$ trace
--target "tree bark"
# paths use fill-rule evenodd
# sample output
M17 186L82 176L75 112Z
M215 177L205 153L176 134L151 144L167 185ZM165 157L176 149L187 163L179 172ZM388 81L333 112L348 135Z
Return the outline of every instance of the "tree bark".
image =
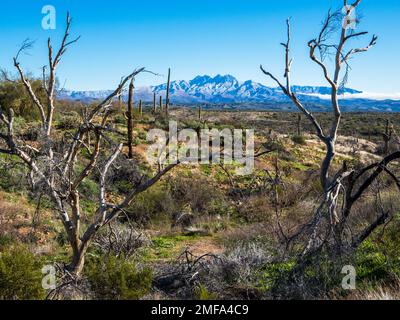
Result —
M71 263L66 267L66 270L78 277L80 276L84 268L85 261L85 257L90 244L89 240L88 242L83 243L78 247L80 248L73 248L73 254Z
M127 109L128 132L128 155L129 159L133 159L133 96L134 86L133 79L132 79L129 86L128 111Z

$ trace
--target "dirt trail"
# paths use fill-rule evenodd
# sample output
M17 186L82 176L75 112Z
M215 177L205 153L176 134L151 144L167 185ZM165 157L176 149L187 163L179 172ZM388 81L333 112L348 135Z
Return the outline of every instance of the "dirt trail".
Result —
M201 239L187 247L189 248L188 249L193 255L198 256L202 256L206 254L211 254L218 255L222 254L224 250L222 246L217 243L215 239L211 238L204 238L206 239Z

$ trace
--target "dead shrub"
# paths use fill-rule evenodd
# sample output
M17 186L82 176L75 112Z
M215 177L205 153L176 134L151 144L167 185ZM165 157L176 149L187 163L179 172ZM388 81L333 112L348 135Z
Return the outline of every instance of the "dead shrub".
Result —
M255 271L263 267L271 260L271 256L268 254L263 245L256 242L251 242L247 243L243 243L226 252L221 259L220 266L220 271L224 275L224 279L229 283L244 284L253 284L256 280L256 276Z
M209 180L202 176L196 175L197 176L185 177L179 176L170 180L171 192L172 197L182 206L189 205L191 209L194 213L209 214L216 214L221 213L221 205L223 208L224 199L220 190L215 187L213 187Z
M360 289L357 290L348 296L347 295L346 299L351 300L363 300L361 301L369 300L378 301L387 300L385 301L392 300L400 300L400 278L391 283L386 283L380 284L374 288L364 290Z
M246 222L250 223L263 222L270 221L273 213L274 209L272 205L265 194L260 194L259 195L251 196L241 203L241 204L238 208L238 214L239 218L243 218Z
M143 233L133 228L132 226L120 223L117 222L109 226L108 231L98 234L94 241L94 245L104 254L108 255L112 255L116 257L123 256L126 258L129 258L135 254L139 248L143 247L150 244L150 239Z

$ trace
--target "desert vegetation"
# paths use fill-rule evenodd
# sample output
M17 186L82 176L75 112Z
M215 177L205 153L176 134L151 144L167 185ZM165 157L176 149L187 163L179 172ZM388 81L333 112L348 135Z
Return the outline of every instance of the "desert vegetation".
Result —
M342 113L340 105L340 91L348 77L350 58L373 48L379 39L375 36L362 48L349 47L352 40L367 34L348 29L343 23L360 4L360 0L349 3L345 0L346 13L329 11L318 36L308 43L310 59L318 65L331 90L332 109L329 113L311 113L292 90L291 21L287 20L287 38L284 44L284 82L262 67L260 71L277 84L296 108L297 112L213 111L196 108L174 107L169 95L171 73L169 69L166 98L154 96L152 104L134 103L135 80L148 70L141 68L129 72L107 98L90 105L57 99L58 83L56 71L67 51L79 44L79 38L71 38L71 17L67 16L65 33L57 51L48 40L48 64L41 79L31 76L22 68L21 55L33 45L25 41L13 60L16 73L3 71L0 83L0 299L196 299L200 300L237 299L397 299L400 273L399 246L399 203L400 115L393 113ZM237 163L223 164L148 163L146 156L149 145L146 134L152 129L167 129L171 120L178 122L178 129L246 129L255 129L255 167L251 175L236 175ZM356 288L348 290L342 286L343 269L352 265L356 271ZM43 266L54 266L56 273L56 287L42 288ZM126 102L121 98L126 89L129 97Z

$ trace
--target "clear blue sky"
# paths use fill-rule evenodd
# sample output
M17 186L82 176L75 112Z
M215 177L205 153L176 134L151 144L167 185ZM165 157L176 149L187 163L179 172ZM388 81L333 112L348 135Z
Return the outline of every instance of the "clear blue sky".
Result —
M291 15L293 28L293 82L302 85L324 85L320 71L308 58L307 41L317 34L321 21L330 7L338 8L342 2L338 0L288 0L284 1L256 0L199 0L195 1L183 0L115 0L111 1L79 0L1 0L0 19L0 66L12 70L12 58L21 42L28 37L37 41L33 50L20 59L24 68L38 74L40 67L46 64L46 39L50 35L57 44L63 32L66 10L70 11L73 18L72 35L82 35L81 40L69 50L59 70L60 83L66 82L66 88L84 90L113 88L119 81L122 75L126 75L132 68L143 66L157 73L165 74L168 67L173 69L173 79L190 79L199 74L232 74L242 81L250 79L269 85L274 85L260 73L258 67L261 63L279 76L283 75L282 47L278 44L285 39L285 19ZM352 63L353 70L348 86L367 91L391 93L400 91L398 76L400 69L400 35L400 0L364 0L359 8L364 17L360 30L367 30L380 36L379 43L373 50L356 58ZM57 8L57 30L46 31L41 28L42 7L49 4ZM137 85L161 84L166 78L143 75L137 81Z

